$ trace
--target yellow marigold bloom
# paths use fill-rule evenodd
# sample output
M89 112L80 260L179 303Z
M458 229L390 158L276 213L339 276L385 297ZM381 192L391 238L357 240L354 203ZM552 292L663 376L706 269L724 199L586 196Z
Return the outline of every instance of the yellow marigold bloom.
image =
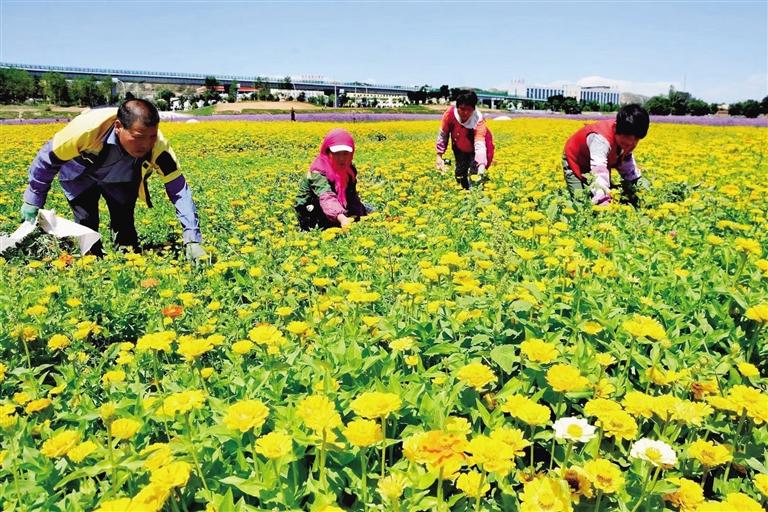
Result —
M51 438L45 441L40 451L44 456L51 458L57 458L65 455L80 442L80 432L69 430L64 430L55 435Z
M70 345L70 341L68 337L64 335L60 334L54 334L49 340L47 344L48 348L52 350L60 350L65 348Z
M619 403L612 400L600 398L592 399L587 402L584 407L584 414L588 416L594 416L600 418L606 415L622 411L623 409Z
M490 489L490 485L481 473L471 470L469 472L460 474L456 482L456 488L460 490L465 495L470 498L476 499L485 495Z
M175 393L167 397L162 404L162 412L168 415L173 415L177 413L183 414L195 409L201 409L205 402L206 396L201 390L188 390Z
M81 443L76 446L67 452L67 457L75 463L79 463L91 454L97 449L97 445L93 442L89 440Z
M318 432L325 430L331 430L341 425L341 418L335 408L335 405L325 395L312 395L300 401L298 405L298 415L307 427Z
M759 473L755 475L753 479L753 483L760 493L761 493L766 497L768 497L768 474Z
M102 502L94 512L132 512L137 510L134 506L133 502L131 498L119 498Z
M556 359L559 354L555 345L555 344L545 342L539 339L529 339L521 343L520 346L521 353L527 357L530 361L546 364Z
M40 304L36 304L36 305L30 307L25 310L25 313L30 316L39 316L44 314L47 313L48 309L44 306Z
M259 429L264 423L269 414L269 410L260 400L244 400L229 406L223 422L227 427L244 433L251 429Z
M563 474L563 478L568 484L571 494L572 501L577 504L579 503L582 496L590 499L593 495L592 485L586 473L582 467L578 466L573 466L570 468L566 469Z
M505 442L483 435L477 435L465 446L465 451L470 454L469 462L489 472L495 473L502 476L509 474L514 468L514 460L516 453L514 449Z
M305 334L309 332L310 328L309 323L302 321L292 321L286 326L286 330L296 335L300 336Z
M177 352L184 357L187 362L191 362L211 350L213 346L209 339L205 338L195 338L191 336L183 336L179 338L179 342Z
M256 446L255 451L261 455L269 459L278 459L283 457L292 452L293 442L291 436L283 432L272 432L260 437L256 441Z
M402 405L402 401L399 395L393 393L373 392L365 392L350 403L350 408L359 416L364 418L373 419L385 417L394 412L398 411Z
M740 414L743 410L747 410L747 415L757 424L768 422L768 395L761 393L758 389L742 385L737 385L732 388L728 394L727 399L735 407L735 411Z
M609 367L617 361L611 354L605 353L598 353L595 357L599 365L605 368Z
M710 468L724 464L732 460L732 453L730 449L723 445L716 444L712 441L696 440L689 446L688 451L689 456L699 461L705 467Z
M447 469L447 473L452 473L463 465L466 457L464 453L467 443L464 437L449 432L434 430L412 436L404 441L404 453L406 457L418 463L424 464L432 470Z
M525 436L522 430L508 427L501 427L491 431L490 436L491 439L502 442L509 446L513 451L515 456L519 457L524 454L524 449L528 447L531 443L525 439Z
M581 331L587 334L592 335L597 334L603 330L603 326L599 323L595 321L587 321L582 323L579 327Z
M501 410L531 426L538 426L547 424L551 416L551 411L547 406L539 404L528 398L520 395L513 395L508 397L506 402L501 406Z
M546 379L549 384L555 391L564 392L580 391L586 389L589 385L589 381L581 375L578 369L570 365L564 364L558 364L550 367L546 374Z
M424 284L417 282L408 282L406 283L401 283L398 287L402 290L407 294L412 295L417 295L422 293L427 290Z
M12 398L15 403L19 405L23 405L27 403L33 399L30 394L25 391L21 391L13 394Z
M250 330L248 335L249 339L257 344L268 346L279 346L285 343L285 339L281 331L273 325L269 324L262 324L255 327Z
M0 363L0 382L4 382L3 381L7 372L7 367L4 363Z
M278 307L276 310L276 314L281 317L286 317L292 314L294 310L294 308L287 306L281 306L283 307Z
M411 337L402 337L391 341L389 344L390 349L396 352L403 352L409 350L413 348L415 344L415 340Z
M746 495L741 493L729 493L724 502L712 502L708 501L700 505L695 512L731 512L735 511L742 512L764 512L762 505L753 499Z
M373 420L361 419L350 421L343 431L344 435L353 446L362 447L367 447L377 443L383 439L383 434L380 424Z
M106 372L102 377L102 384L106 385L123 382L127 376L123 370L112 370Z
M605 437L614 437L618 440L634 440L638 431L638 426L633 417L628 413L624 411L616 411L604 415L600 417L598 423L605 433Z
M151 350L165 352L170 352L171 348L169 344L177 338L175 332L171 331L164 331L160 332L147 334L138 339L135 348L136 352L143 352Z
M664 501L670 502L673 506L677 508L682 512L696 512L700 504L704 503L704 496L702 488L696 482L683 478L670 478L666 480L679 487L675 492L668 493L663 496Z
M623 405L627 412L636 417L651 418L653 414L652 403L653 397L642 392L636 391L630 391L624 396Z
M695 381L690 384L691 391L693 394L695 399L699 400L703 399L706 395L710 395L718 392L719 388L717 381L713 380L707 381Z
M249 340L241 340L233 343L232 348L233 352L240 355L244 355L248 353L253 349L254 343Z
M668 394L650 397L650 406L654 414L665 421L671 418L673 411L679 406L682 401L679 397Z
M445 254L441 257L439 261L440 265L443 265L457 267L464 267L467 262L466 258L460 256L455 252L450 252Z
M524 483L523 491L519 496L521 503L520 512L573 512L571 501L570 492L567 482L563 480L545 477L540 477Z
M745 362L741 362L737 364L738 371L741 375L746 378L759 377L760 375L758 368L754 365L750 363Z
M457 375L458 379L467 385L474 388L479 391L489 384L496 381L497 378L491 369L479 362L475 362L464 366L458 370Z
M738 236L735 241L734 246L738 251L749 255L753 255L759 257L762 255L762 250L760 242L754 239L743 238Z
M633 336L638 337L642 337L658 341L664 340L667 338L665 329L657 320L643 315L635 315L629 320L623 322L622 327Z
M213 375L215 371L212 367L201 368L200 374L203 379L207 379Z
M145 468L151 472L155 471L161 467L169 464L173 461L173 457L171 449L166 443L154 443L143 449L140 453L142 455L151 454L145 461L143 465Z
M768 323L768 303L763 303L751 307L746 310L745 315L746 317L759 323Z
M26 414L32 414L41 411L45 409L52 403L50 399L46 398L42 398L40 399L32 400L26 405L25 410Z
M141 422L128 418L120 418L111 423L111 433L114 438L121 440L129 439L134 436L141 426Z
M690 425L700 426L706 418L713 413L713 409L709 404L701 402L695 402L687 400L681 400L672 407L671 414L671 420Z
M599 458L591 460L584 464L584 471L588 478L595 488L606 493L616 493L624 486L624 477L620 468L606 459Z
M148 483L133 499L133 506L136 511L149 512L159 512L163 507L172 490L156 483Z
M377 485L377 489L383 499L392 502L399 499L405 490L407 483L407 479L401 475L395 474L392 474L380 479Z
M192 467L189 463L181 461L174 461L165 466L156 469L151 472L150 483L156 484L167 489L176 488L180 488L185 486L191 473Z
M466 419L462 417L451 416L446 419L444 427L445 431L454 433L466 436L471 432L472 428L470 422Z

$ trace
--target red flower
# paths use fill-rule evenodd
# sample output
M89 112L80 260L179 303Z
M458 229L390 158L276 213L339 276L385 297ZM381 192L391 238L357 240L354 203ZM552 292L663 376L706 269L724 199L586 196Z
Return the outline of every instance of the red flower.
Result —
M180 305L171 305L162 309L163 316L170 318L175 318L181 316L183 313L184 308Z

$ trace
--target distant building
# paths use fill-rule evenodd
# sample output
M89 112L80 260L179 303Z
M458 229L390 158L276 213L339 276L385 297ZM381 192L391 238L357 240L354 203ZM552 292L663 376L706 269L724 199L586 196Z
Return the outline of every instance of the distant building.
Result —
M585 102L594 101L600 104L619 104L620 92L615 88L607 86L594 86L586 87L573 84L565 84L561 87L542 87L534 86L525 88L526 93L524 97L534 100L545 100L552 96L561 95L565 97L570 97Z
M581 87L579 95L577 98L581 101L589 102L594 101L600 104L619 104L620 93L617 89L607 86L594 86L590 87Z
M547 100L549 97L559 95L564 95L564 89L560 88L542 87L526 87L526 93L525 97L529 99L536 100Z

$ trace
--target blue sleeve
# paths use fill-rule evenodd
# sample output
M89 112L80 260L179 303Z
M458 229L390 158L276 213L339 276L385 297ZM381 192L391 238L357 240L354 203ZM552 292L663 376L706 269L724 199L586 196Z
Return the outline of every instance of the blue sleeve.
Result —
M42 208L46 201L48 192L55 177L64 162L55 155L52 150L52 143L50 140L41 148L29 168L29 178L28 185L23 196L23 200L27 203Z
M180 175L165 185L166 192L168 197L175 207L177 217L183 229L183 239L184 243L196 242L201 244L202 240L196 208L192 198L192 193L183 175Z

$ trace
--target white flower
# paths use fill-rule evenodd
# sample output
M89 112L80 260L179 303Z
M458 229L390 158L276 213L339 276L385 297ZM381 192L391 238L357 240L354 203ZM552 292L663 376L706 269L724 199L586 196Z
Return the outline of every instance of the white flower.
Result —
M554 422L553 426L555 433L555 438L560 440L575 441L585 443L595 437L596 427L590 425L586 419L573 417L561 418Z
M674 466L677 461L677 455L671 446L661 441L652 440L647 438L642 438L633 444L630 451L631 458L637 458L648 461L655 466L670 467Z

